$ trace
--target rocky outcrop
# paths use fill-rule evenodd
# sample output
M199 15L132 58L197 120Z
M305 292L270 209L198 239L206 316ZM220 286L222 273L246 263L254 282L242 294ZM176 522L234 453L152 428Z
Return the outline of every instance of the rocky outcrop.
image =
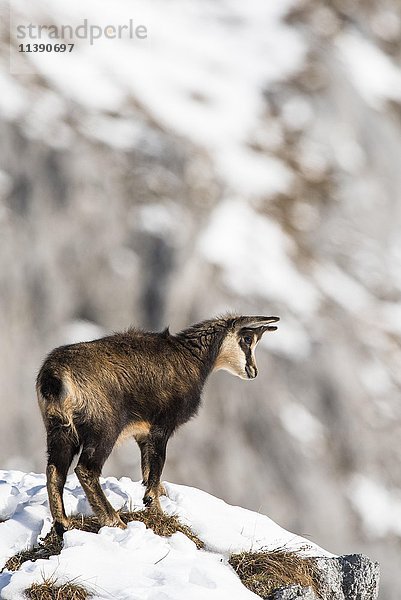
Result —
M163 514L142 509L143 485L125 478L109 478L102 481L103 489L114 507L121 509L126 529L102 527L90 511L87 499L75 475L69 476L64 492L65 505L84 511L72 519L72 528L59 537L51 527L45 476L11 471L0 471L0 596L9 600L20 599L19 592L29 584L37 583L57 567L57 574L68 581L85 582L94 580L114 597L128 598L133 590L148 588L149 594L143 598L154 598L153 592L157 584L161 597L165 591L169 598L195 597L214 598L218 589L220 599L247 599L256 595L269 600L376 600L379 582L379 566L361 553L336 557L317 545L280 527L265 515L230 505L200 490L164 482L168 496L161 496ZM100 567L102 556L109 566L103 573ZM126 573L126 564L134 564L135 568ZM123 591L120 587L120 577L127 582ZM198 595L202 585L204 596Z
M303 588L299 586L289 586L275 591L267 600L296 600L300 599L309 600L374 600L378 599L380 573L379 564L360 554L354 554L331 558L317 558L320 571L320 593L319 597L311 588Z

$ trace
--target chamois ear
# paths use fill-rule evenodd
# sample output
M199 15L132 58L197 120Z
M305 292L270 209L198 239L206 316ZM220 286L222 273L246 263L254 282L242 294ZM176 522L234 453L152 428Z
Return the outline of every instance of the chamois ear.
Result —
M272 316L268 317L264 316L245 316L236 318L234 322L234 326L237 331L246 330L255 330L255 334L257 332L261 335L266 331L273 331L277 330L277 326L270 325L270 323L274 323L280 321L279 317Z

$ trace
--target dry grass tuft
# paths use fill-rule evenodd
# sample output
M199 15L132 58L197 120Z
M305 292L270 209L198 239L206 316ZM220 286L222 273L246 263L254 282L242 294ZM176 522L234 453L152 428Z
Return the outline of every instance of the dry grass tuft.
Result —
M120 516L124 523L128 523L131 521L139 521L145 524L146 527L152 529L154 533L160 536L166 537L170 536L178 531L184 534L196 544L197 548L203 548L204 544L191 530L189 527L181 523L176 516L171 516L159 511L148 509L126 512L119 512ZM86 531L97 533L100 529L100 525L96 516L90 516L78 515L71 518L72 527Z
M176 516L171 516L157 510L145 509L144 510L125 512L119 512L120 516L124 523L128 523L132 521L139 521L145 524L146 527L152 529L154 533L160 536L167 537L177 532L181 532L194 542L199 549L204 547L204 543L193 533L189 527L181 523ZM71 517L71 528L75 528L96 533L100 530L100 525L96 516L90 516L78 515Z
M147 509L138 511L126 512L120 512L121 519L126 523L133 521L139 521L144 523L148 529L150 528L158 535L167 537L178 531L185 535L194 542L199 549L204 547L204 543L194 534L188 526L181 524L176 516L170 516L164 513ZM30 560L34 562L39 559L47 559L51 556L60 554L64 540L52 529L39 543L39 544L30 549L22 551L8 559L3 570L17 571L23 563ZM96 533L100 530L100 525L97 517L93 516L76 515L70 518L71 525L71 529L75 528L89 532Z
M62 547L62 538L58 536L53 528L40 542L39 544L30 549L24 550L9 558L4 567L3 570L7 569L11 571L17 571L23 563L30 560L34 562L39 559L48 559L50 556L60 554Z
M263 598L268 597L276 589L287 586L297 584L303 587L311 587L319 597L319 572L315 562L312 558L302 557L296 552L287 551L281 548L273 551L245 552L231 555L229 562L235 570L243 583L248 589Z
M134 520L143 522L147 528L152 529L156 535L167 537L177 532L181 532L194 542L197 548L200 549L204 548L204 543L192 531L189 527L181 523L176 516L171 516L164 513L164 512L155 511L149 510L144 510L129 512L124 512L120 513L122 520L126 523Z
M42 583L33 583L29 588L25 590L25 596L31 600L85 600L90 597L90 593L84 588L78 585L71 583L67 583L63 585L57 585L55 580L51 579L47 579Z

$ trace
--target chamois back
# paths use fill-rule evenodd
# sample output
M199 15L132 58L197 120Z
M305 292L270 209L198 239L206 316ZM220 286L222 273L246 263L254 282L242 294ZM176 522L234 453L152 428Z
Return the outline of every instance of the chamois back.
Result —
M39 405L47 431L48 458L47 479L50 507L56 526L62 530L68 527L69 521L65 513L62 497L62 491L69 467L75 454L81 450L76 472L91 505L102 524L124 526L120 518L103 494L98 479L104 463L117 441L133 436L140 447L143 482L146 487L144 503L160 509L159 497L164 491L160 481L168 440L176 428L194 416L199 408L202 389L207 377L213 370L224 369L244 379L254 379L257 374L254 350L263 333L277 328L269 324L277 321L278 317L248 317L231 315L196 324L172 336L168 330L158 333L132 329L96 340L58 347L49 354L39 372L36 385Z

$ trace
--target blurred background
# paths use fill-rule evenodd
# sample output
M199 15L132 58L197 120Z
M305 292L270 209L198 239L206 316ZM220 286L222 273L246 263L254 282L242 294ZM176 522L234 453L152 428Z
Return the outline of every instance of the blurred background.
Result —
M399 599L401 547L400 397L401 377L401 165L401 6L398 0L368 1L266 0L151 0L143 20L148 27L147 42L109 41L92 46L83 42L57 63L19 53L12 42L11 55L18 68L10 73L7 10L2 15L0 78L0 449L1 468L45 471L45 437L34 393L34 378L47 352L56 345L94 338L132 324L155 330L168 326L174 331L227 310L281 316L279 332L265 336L258 349L259 378L248 384L220 371L209 379L198 418L181 428L169 445L164 479L198 487L231 502L268 515L284 527L313 540L336 554L363 552L382 563L381 600ZM127 0L14 1L14 17L47 23L124 22L134 6ZM140 477L138 448L130 443L116 450L105 466L104 475Z

